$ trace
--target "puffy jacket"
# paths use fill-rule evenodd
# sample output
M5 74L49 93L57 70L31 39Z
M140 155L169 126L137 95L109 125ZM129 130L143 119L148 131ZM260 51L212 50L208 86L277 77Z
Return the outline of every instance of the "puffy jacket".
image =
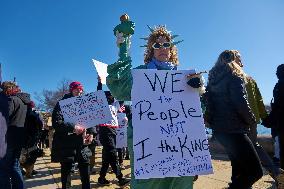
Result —
M30 95L26 93L17 93L19 94L13 95L8 97L9 118L9 119L7 135L7 148L14 148L21 149L23 146L24 142L26 139L26 132L24 127L25 125L25 121L27 113L27 104L30 103Z
M239 77L235 75L230 71L223 66L215 69L215 74L212 73L212 78L210 78L207 88L207 95L206 93L208 103L207 106L208 117L208 121L211 127L214 131L229 133L247 133L249 130L249 125L256 124L254 116L248 104L246 97L245 84L243 80Z
M9 125L12 126L21 127L23 128L25 124L25 122L27 111L27 105L30 101L30 95L26 93L18 93L18 94L11 96L8 97L9 109Z

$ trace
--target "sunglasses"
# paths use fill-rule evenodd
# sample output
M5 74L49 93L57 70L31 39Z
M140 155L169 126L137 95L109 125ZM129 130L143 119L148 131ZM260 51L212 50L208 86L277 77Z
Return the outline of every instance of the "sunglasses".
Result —
M169 42L164 42L166 43L154 43L152 46L153 50L154 49L166 48L166 49L171 47L173 45Z

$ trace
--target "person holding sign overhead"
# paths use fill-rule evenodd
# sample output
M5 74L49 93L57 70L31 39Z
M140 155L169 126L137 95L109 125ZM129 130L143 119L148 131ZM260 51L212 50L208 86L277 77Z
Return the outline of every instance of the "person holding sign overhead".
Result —
M55 131L53 140L51 158L52 162L60 162L61 166L61 175L62 189L69 188L71 187L71 171L73 162L78 162L78 164L82 185L82 189L90 189L89 160L88 149L86 145L90 144L93 139L93 135L88 133L92 132L89 129L87 130L80 125L71 123L65 122L61 111L59 103L57 103L53 111L52 116L52 126L54 127ZM83 91L83 86L80 82L72 82L69 86L70 93L65 95L61 100L73 97L82 95Z
M123 186L128 183L130 181L124 178L123 179L123 175L121 171L121 167L119 166L118 161L116 146L116 130L115 130L118 126L117 120L114 120L110 123L100 124L99 127L99 140L103 147L102 154L102 166L100 172L100 176L98 179L98 183L101 185L108 185L111 183L105 178L108 170L109 165L110 165L118 180L118 182L119 186ZM110 110L113 116L117 119L117 113L119 108L119 104L117 100L116 102L114 98L111 94L110 91L105 91L105 95L106 95ZM102 78L98 77L98 81L97 90L102 90L102 86L101 79Z
M132 64L131 58L129 55L130 37L134 32L135 23L129 20L129 16L126 14L120 17L121 24L115 27L114 34L117 38L117 44L119 48L119 58L117 62L108 66L108 70L107 85L114 97L119 100L124 101L130 101L131 99L132 78L131 71ZM167 30L165 26L159 26L154 28L150 28L150 34L148 37L143 39L147 40L147 44L142 47L146 47L144 59L145 64L137 67L136 69L175 70L176 71L179 63L176 45L182 41L175 42L174 39L178 35L173 35ZM172 189L176 188L185 189L193 189L193 177L188 176L160 178L142 179L135 179L134 174L133 145L133 134L132 119L130 115L128 118L129 122L128 131L128 146L130 155L131 169L131 188L140 189L150 188L153 189ZM202 80L200 74L191 77L188 82L189 87L195 88L201 92L205 89L202 84Z

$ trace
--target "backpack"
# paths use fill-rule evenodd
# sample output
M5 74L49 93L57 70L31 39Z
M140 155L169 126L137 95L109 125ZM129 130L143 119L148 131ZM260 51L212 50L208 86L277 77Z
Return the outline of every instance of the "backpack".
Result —
M30 147L34 145L38 142L40 132L42 128L43 124L39 116L39 114L34 111L30 108L28 108L25 121L25 127L24 125L26 135L25 146L26 147Z

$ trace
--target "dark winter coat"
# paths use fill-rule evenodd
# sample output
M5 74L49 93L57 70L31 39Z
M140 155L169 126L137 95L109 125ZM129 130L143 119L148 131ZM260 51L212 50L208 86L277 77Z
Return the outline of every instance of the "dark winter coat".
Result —
M284 78L280 78L276 84L274 88L273 93L274 100L273 109L272 111L275 111L275 116L277 120L277 127L276 127L279 131L284 132Z
M30 95L26 93L19 93L15 95L13 95L8 97L9 120L8 126L7 137L7 142L8 148L14 148L21 149L23 145L26 138L26 133L24 128L27 111L27 104L30 103Z
M62 113L61 115L61 111L59 103L57 103L53 111L52 116L52 125L55 130L54 137L53 135L53 140L51 158L52 162L75 162L80 155L79 153L84 146L83 145L83 139L82 134L78 135L73 132L76 124L64 122L64 119ZM72 94L66 94L62 99L62 100L73 97ZM90 133L88 128L87 133Z
M38 143L40 135L41 129L42 131L43 124L39 116L40 115L31 109L33 108L28 107L27 111L27 115L25 123L25 128L27 135L24 148L29 148L34 146Z
M232 73L228 68L223 68L221 67L213 72L216 74L212 74L207 87L207 95L206 93L208 103L207 106L208 121L213 131L228 133L244 133L248 132L249 126L255 124L255 119L253 114L248 104L246 97L245 84L243 80L239 77Z
M9 111L9 125L12 126L21 127L23 128L25 124L25 122L27 111L27 104L30 103L30 95L26 93L18 93L18 94L11 96L8 97Z

